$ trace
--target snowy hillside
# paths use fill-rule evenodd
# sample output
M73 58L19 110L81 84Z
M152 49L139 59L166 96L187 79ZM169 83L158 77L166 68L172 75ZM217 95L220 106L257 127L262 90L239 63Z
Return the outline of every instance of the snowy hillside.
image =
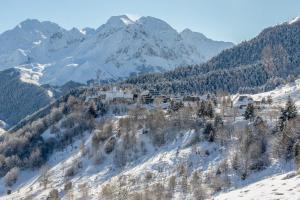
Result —
M276 199L285 200L300 200L300 175L298 175L294 172L289 172L291 173L287 173L280 175L275 175L271 177L262 180L250 185L237 190L232 191L224 194L221 194L214 199L216 200L230 200L235 199L244 200L257 199L272 200Z
M96 99L97 88L83 88L63 98L39 118L35 118L15 131L0 137L0 174L0 199L46 199L52 195L65 199L76 197L83 199L179 199L229 199L233 198L258 199L262 196L269 198L287 199L295 197L299 194L298 187L300 183L299 176L294 175L296 167L295 162L299 134L300 119L296 116L284 122L283 130L277 129L277 124L281 120L271 120L268 115L274 110L278 111L275 118L279 118L283 101L288 99L288 93L295 97L299 81L280 87L269 93L263 93L251 96L254 100L271 95L273 99L272 104L261 105L253 118L246 119L243 112L233 118L231 114L236 108L226 105L226 100L230 95L219 98L211 96L212 100L203 100L197 103L188 102L178 107L169 102L166 110L160 108L159 103L147 104L126 101L122 103L118 101L103 102ZM284 137L288 133L288 138Z
M295 102L297 107L300 108L300 79L295 80L295 81L285 85L280 86L273 90L268 92L260 93L253 95L252 94L253 99L258 100L260 100L269 96L272 96L273 100L276 105L281 106L283 107L289 96L293 98Z
M46 200L49 194L55 187L59 192L59 196L67 200L72 196L96 200L99 199L134 199L136 193L142 193L148 189L154 193L143 194L151 199L163 199L164 191L171 189L168 199L173 199L180 200L184 199L191 200L196 199L193 192L187 195L184 190L193 190L194 185L189 185L194 173L198 172L203 185L200 185L200 199L206 199L215 192L209 187L216 187L216 190L224 185L231 185L231 192L218 194L214 198L218 200L244 199L246 200L263 198L266 199L297 199L300 193L299 187L300 181L300 177L295 175L294 168L290 163L283 165L276 163L268 169L261 172L252 174L246 181L242 181L231 171L229 175L231 183L223 183L221 179L214 179L212 175L228 153L217 144L205 142L193 145L191 143L195 136L193 131L189 131L179 136L172 142L159 148L151 145L151 139L144 135L140 132L137 137L138 148L134 154L131 162L120 168L116 163L116 159L114 154L103 153L97 157L92 157L92 136L85 136L82 140L78 140L74 143L63 150L55 153L50 157L47 163L47 185L46 190L42 182L43 170L27 170L20 173L18 180L13 189L15 192L9 196L0 196L0 200L21 199L25 197L33 199ZM66 173L74 166L80 165L80 167L75 169L75 174L66 179ZM65 191L66 184L72 182L72 191ZM184 172L189 177L184 184ZM0 186L0 192L5 193L5 188ZM172 178L175 181L174 186L170 186ZM82 141L84 141L84 150L82 148ZM84 197L85 189L88 195ZM290 174L277 175L288 172ZM117 143L122 144L122 139ZM107 189L107 193L102 192ZM156 188L157 185L162 188ZM234 188L240 188L235 191ZM102 152L105 151L103 146ZM83 151L89 152L84 154ZM268 178L273 175L274 177Z
M156 71L161 72L172 69L179 66L195 64L201 63L216 55L224 49L232 47L233 43L223 42L219 42L208 39L204 35L187 30L179 33L164 21L151 17L143 17L134 21L125 16L112 16L106 23L95 30L88 28L81 30L74 28L70 30L66 30L51 22L40 22L37 20L27 20L21 23L13 29L5 32L0 35L0 70L13 67L18 67L35 74L33 78L41 83L48 83L60 85L71 80L83 83L99 75L101 79L115 79L127 77L133 74L143 73L151 71Z

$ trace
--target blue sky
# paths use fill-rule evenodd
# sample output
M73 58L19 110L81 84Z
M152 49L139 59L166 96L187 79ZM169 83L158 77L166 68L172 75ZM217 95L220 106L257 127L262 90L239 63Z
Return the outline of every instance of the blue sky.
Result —
M202 33L213 39L238 42L252 38L260 32L263 28L286 21L300 15L300 0L0 0L0 32L7 30L12 28L20 22L28 18L35 18L41 20L49 20L55 22L68 29L72 27L82 28L87 26L95 28L106 22L110 16L115 15L128 14L134 16L153 16L164 20L176 29L180 31L185 28L189 28Z

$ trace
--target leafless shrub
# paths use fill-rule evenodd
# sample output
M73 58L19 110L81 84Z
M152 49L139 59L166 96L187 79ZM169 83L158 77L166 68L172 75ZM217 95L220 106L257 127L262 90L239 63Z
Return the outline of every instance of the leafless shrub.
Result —
M10 187L16 182L19 175L19 171L20 171L18 167L15 167L13 168L5 175L4 180L6 186L9 187Z
M114 199L116 189L114 185L109 183L105 184L102 188L101 193L103 199L108 200Z
M60 200L59 193L57 189L52 189L49 193L48 197L46 198L49 200Z
M64 176L66 177L70 177L75 176L79 169L82 168L82 162L79 160L75 160L68 169L66 169Z
M145 174L145 179L148 183L153 177L153 173L149 171L148 170Z
M152 187L152 193L154 196L153 200L154 199L159 200L164 200L165 198L165 188L163 184L161 183L155 183Z
M40 172L41 176L40 174L40 180L46 190L49 180L49 174L48 174L50 167L47 165L45 165L41 167Z
M81 193L81 198L84 199L89 199L89 186L87 182L83 183L78 186L79 190Z
M116 138L115 137L111 137L105 144L104 149L106 153L110 153L114 150L116 142Z

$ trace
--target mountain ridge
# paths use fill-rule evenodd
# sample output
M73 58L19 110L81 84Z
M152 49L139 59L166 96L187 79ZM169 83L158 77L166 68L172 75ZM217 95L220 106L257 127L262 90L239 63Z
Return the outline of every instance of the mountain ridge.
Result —
M61 85L68 81L75 81L83 83L91 79L95 78L98 71L102 72L101 77L103 80L114 79L123 79L135 74L139 74L152 71L159 72L167 71L183 65L202 63L226 48L230 48L234 44L230 43L209 40L203 34L195 35L191 39L189 34L179 33L167 23L162 20L152 17L142 17L137 20L132 20L124 15L110 17L106 23L96 29L86 28L81 30L74 28L67 30L54 23L48 21L42 22L35 20L29 19L22 22L14 28L1 34L0 41L2 48L0 46L0 70L17 66L23 68L39 72L38 81L42 84L46 84ZM38 66L48 66L43 68Z

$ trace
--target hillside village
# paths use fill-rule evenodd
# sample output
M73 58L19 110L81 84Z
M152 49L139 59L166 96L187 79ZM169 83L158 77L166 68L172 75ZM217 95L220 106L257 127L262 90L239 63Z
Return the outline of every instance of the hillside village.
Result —
M180 32L161 19L148 16L140 17L129 15L111 16L107 22L97 28L65 29L52 22L29 19L0 34L0 200L235 200L300 200L300 18L278 23L263 30L255 37L237 44L210 39L200 33L185 29ZM195 23L200 26L219 23L216 30L209 26L206 32L219 30L214 36L227 38L225 32L238 34L242 38L249 37L243 32L258 31L271 19L277 20L290 15L297 6L275 2L264 4L252 1L235 4L212 3L212 8L199 1L184 3L176 9L176 2L159 1L141 2L143 9L154 9L163 17L167 12L173 12L173 23ZM98 20L111 11L122 10L129 6L139 7L138 2L133 3L89 2L89 10L83 10L87 3L67 2L66 9L59 9L53 0L30 6L19 1L15 10L30 8L33 17L37 7L40 14L47 14L48 9L55 8L55 15L62 11L61 16L72 17L64 15L71 10L80 23L96 23L84 19L84 14L91 15L90 9L96 5L100 7L94 20ZM9 19L24 13L10 11L10 4L2 3L9 14ZM250 8L262 7L261 11L268 11L275 8L265 19L266 12L254 12ZM242 25L236 29L231 29L238 19ZM7 12L0 12L0 17L5 16ZM250 24L245 21L251 15ZM163 3L162 10L158 5ZM76 13L77 7L81 14Z
M1 136L1 141L9 141L0 145L0 154L8 156L2 158L6 164L2 166L4 176L1 180L0 194L5 195L1 199L9 199L27 196L27 198L48 199L53 195L66 199L72 199L70 195L83 197L87 196L91 199L120 199L119 194L125 192L129 199L139 199L139 195L154 199L164 198L187 199L206 199L229 189L243 186L270 175L292 172L295 168L294 157L288 149L277 149L277 144L285 142L276 132L284 133L284 129L299 125L292 122L300 119L294 118L289 120L282 118L283 108L288 109L284 104L300 92L299 82L296 81L273 91L254 95L220 93L216 95L167 96L153 90L146 91L134 88L108 87L88 87L75 90L48 109L38 112L21 126ZM29 154L22 158L19 150L7 151L7 144L14 148L22 144L27 148ZM281 92L294 86L294 94ZM111 186L121 180L118 189ZM278 142L265 144L261 141L276 141ZM286 165L278 161L285 158ZM23 185L25 179L31 180ZM284 125L282 129L278 129L279 125ZM261 152L252 148L261 148ZM223 150L230 147L230 152ZM255 136L259 132L264 135ZM15 143L17 137L20 143ZM39 170L34 166L41 166ZM265 127L270 126L270 131ZM297 128L295 133L297 138Z
M86 102L92 102L90 101L98 102L114 104L131 104L148 105L148 108L154 107L158 107L164 109L171 108L172 105L183 106L196 106L200 104L201 100L210 100L214 102L215 106L222 116L223 117L229 117L234 118L242 115L246 108L249 104L253 104L256 110L261 111L271 107L273 100L271 95L260 97L251 97L254 95L248 94L242 94L230 95L225 92L214 95L209 94L205 95L170 95L162 94L158 91L154 89L146 90L134 88L119 88L115 86L107 88L108 87L102 87L92 87L92 89L88 89L85 95L87 96Z

